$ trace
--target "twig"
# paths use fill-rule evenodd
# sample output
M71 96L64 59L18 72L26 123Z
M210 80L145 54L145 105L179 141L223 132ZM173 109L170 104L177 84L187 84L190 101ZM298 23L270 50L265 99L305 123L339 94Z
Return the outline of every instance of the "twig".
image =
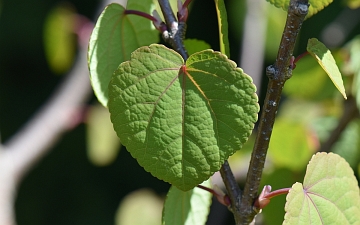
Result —
M222 166L220 170L220 172L222 177L230 199L231 203L231 210L234 214L234 216L236 224L239 224L241 219L240 214L234 212L239 212L240 210L241 195L241 191L237 183L229 165L227 159Z
M269 78L269 82L258 129L258 133L252 154L247 176L243 193L239 212L233 212L235 213L239 213L241 218L241 224L250 224L253 220L258 211L253 205L258 193L260 182L272 131L281 96L282 91L285 81L291 77L292 73L292 67L290 63L297 36L308 10L308 0L291 0L289 6L287 19L281 41L277 58L275 64L267 68L267 75Z
M321 146L318 151L321 152L330 152L331 149L333 145L340 137L340 136L349 123L355 118L359 116L359 111L357 107L355 98L354 97L350 95L345 103L344 111L340 120L337 126L331 133L327 140L323 143L322 142Z
M184 46L183 42L184 36L185 38L186 29L187 27L185 22L177 22L177 21L168 0L158 0L160 6L165 19L166 25L168 29L163 35L164 40L171 45L173 49L179 53L183 58L186 61L188 57L188 54Z

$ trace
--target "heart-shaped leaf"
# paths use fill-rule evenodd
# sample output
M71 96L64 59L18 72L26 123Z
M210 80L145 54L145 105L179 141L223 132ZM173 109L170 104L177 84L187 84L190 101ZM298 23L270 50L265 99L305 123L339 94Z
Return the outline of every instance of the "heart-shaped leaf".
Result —
M172 186L167 194L164 206L162 220L162 225L200 225L205 224L209 213L211 203L212 195L210 192L203 190L199 188L195 188L191 190L185 192L180 190L174 186ZM209 180L202 183L203 186L210 187L211 185Z
M303 186L301 183L295 183L287 196L287 202L285 206L286 213L284 223L286 225L299 224L297 225L320 224L360 224L360 200L358 184L353 172L349 165L344 159L337 155L332 153L316 153L308 164Z
M336 64L335 60L332 55L329 49L322 43L315 38L312 38L308 40L307 49L307 51L313 56L328 75L336 87L346 100L346 96L345 89L340 71Z
M332 0L309 0L310 7L307 15L306 18L308 18L312 16L318 12L322 10L326 7L331 3L334 1ZM266 0L278 8L282 8L283 10L287 11L289 6L290 0Z
M218 171L225 160L242 147L249 137L256 121L259 108L255 87L252 83L252 79L247 75L223 54L209 50L196 53L190 56L185 65L180 55L174 51L162 45L153 44L148 47L142 47L132 53L130 61L122 63L114 74L109 86L109 109L114 128L123 143L138 163L155 176L174 185L184 191L189 190L210 177L214 172Z
M142 46L148 45L152 43L157 43L159 39L159 33L153 26L151 21L136 15L129 15L125 14L125 8L118 4L113 3L106 7L100 16L93 31L89 41L88 60L91 82L96 96L101 104L107 107L108 99L108 86L112 75L121 62L129 60L131 52ZM143 12L150 13L150 11L152 0L142 0L140 4L138 0L129 0L127 4L127 9L137 10Z

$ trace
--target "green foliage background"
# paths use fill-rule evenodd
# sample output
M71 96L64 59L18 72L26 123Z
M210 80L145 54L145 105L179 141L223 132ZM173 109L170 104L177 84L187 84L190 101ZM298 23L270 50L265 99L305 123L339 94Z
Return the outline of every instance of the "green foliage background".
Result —
M28 175L23 181L20 187L16 203L17 220L19 225L76 224L115 224L115 213L120 202L127 194L140 188L149 188L160 196L164 196L168 189L169 185L153 177L141 168L125 149L121 149L118 156L111 165L103 167L97 167L88 160L86 150L86 136L85 125L81 125L63 136L61 140L52 150ZM0 25L0 122L1 138L3 142L9 139L31 116L43 103L63 79L50 69L45 54L43 32L44 26L48 13L61 1L53 0L44 1L38 0L23 1L19 0L1 0ZM204 40L211 45L213 49L219 50L219 37L217 31L217 26L215 6L212 1L204 0L194 0L193 9L188 21L187 37ZM344 9L343 1L336 0L330 6L305 22L302 29L295 55L302 53L306 48L307 40L312 37L320 38L322 32L329 22L334 20ZM242 32L244 13L242 1L232 0L225 1L229 11L229 18L231 57L234 61L238 61ZM293 172L278 165L265 171L266 183L278 188L291 186L294 180L286 180L281 176L272 176L272 174L281 174L280 169L296 181L302 181L299 171ZM99 1L70 0L77 12L91 18L97 17ZM272 202L264 211L263 220L265 224L275 224L270 221L282 221L277 218L283 218L283 205L279 206ZM331 117L339 116L338 110L340 106L329 106L326 101L319 103L302 105L316 114L317 110L327 110ZM265 61L265 66L273 63L279 41L269 35L267 41L268 45ZM227 213L223 206L214 206L214 213L225 212L225 216L229 218L225 224L233 224L232 215ZM359 34L360 24L356 24L346 38L344 43ZM269 33L277 29L281 32L284 21L274 24L269 24ZM336 96L336 90L328 83L331 91L325 96L316 96L322 100ZM326 133L330 129L315 121L313 125L315 130L320 130ZM289 94L288 98L293 97L309 103L309 98L303 98ZM211 216L208 224L218 224ZM278 213L267 213L275 208ZM90 104L95 104L97 100L93 98ZM359 163L353 163L355 169ZM357 144L358 153L360 148Z

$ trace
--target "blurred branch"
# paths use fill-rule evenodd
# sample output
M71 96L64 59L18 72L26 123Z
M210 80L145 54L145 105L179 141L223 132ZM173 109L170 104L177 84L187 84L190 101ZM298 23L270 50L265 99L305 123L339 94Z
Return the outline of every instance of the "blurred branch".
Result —
M262 0L247 0L246 3L247 6L245 20L244 24L243 39L241 47L242 48L241 55L241 59L239 64L242 69L248 74L252 77L253 81L257 88L257 94L259 95L263 71L263 65L265 49L265 45L267 22L267 11L268 3Z
M82 47L75 65L64 81L58 88L53 95L39 110L27 124L2 146L0 150L0 225L16 225L14 207L17 188L22 179L35 163L43 157L59 139L63 133L79 123L79 111L82 110L84 104L91 94L91 89L89 79L86 54L87 54L87 47Z

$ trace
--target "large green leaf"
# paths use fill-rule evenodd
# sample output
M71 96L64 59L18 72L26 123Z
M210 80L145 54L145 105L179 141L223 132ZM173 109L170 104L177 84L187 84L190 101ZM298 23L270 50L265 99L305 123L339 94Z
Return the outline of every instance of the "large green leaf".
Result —
M308 14L306 18L308 18L320 11L322 10L331 3L334 1L332 0L309 0L310 7L309 8ZM279 8L281 8L286 11L288 10L290 0L266 0L269 2Z
M220 49L221 52L229 57L230 57L230 50L228 36L228 29L227 14L225 4L224 5L224 0L215 0L216 9L217 13L218 23L219 29Z
M169 191L166 198L163 211L162 225L203 225L206 223L210 208L212 196L213 195L209 192L199 188L195 188L191 190L185 192L180 190L174 186L172 186ZM210 187L211 185L209 180L203 182L202 186Z
M322 43L315 38L312 38L308 40L307 49L307 51L313 56L328 75L336 87L346 100L346 96L345 89L340 71L336 64L335 60L332 55L329 49Z
M136 15L126 15L124 7L118 4L113 3L106 7L100 16L90 38L88 56L88 60L91 82L95 93L100 103L106 107L108 102L108 85L112 75L121 62L128 60L130 58L130 54L139 47L158 42L159 38L158 32L153 26L151 21ZM152 4L152 0L142 0L141 2L134 0L129 0L127 4L127 9L130 9L150 13L150 9Z
M344 159L337 155L332 153L319 153L314 155L311 161L309 162L304 180L304 184L299 183L295 183L287 196L287 202L285 206L286 213L284 223L291 225L296 224L300 225L317 224L360 224L360 197L358 184L353 172L349 165Z
M123 143L138 163L155 176L174 185L184 191L189 190L210 177L214 172L218 171L223 163L228 157L241 148L250 135L256 121L259 108L257 101L256 88L252 83L252 79L224 55L218 52L207 50L193 54L188 59L185 65L181 56L176 52L161 45L154 44L149 47L138 48L131 56L131 60L121 64L114 74L109 86L109 109L114 128Z

